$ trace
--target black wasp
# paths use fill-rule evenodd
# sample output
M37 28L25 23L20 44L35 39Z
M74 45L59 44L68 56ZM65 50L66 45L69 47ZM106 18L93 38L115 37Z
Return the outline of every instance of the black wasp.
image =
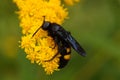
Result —
M41 28L46 31L48 31L48 35L52 37L55 43L55 47L57 44L58 48L58 53L55 53L57 54L53 56L52 59L48 60L49 61L53 59L60 53L61 55L59 64L59 68L63 68L68 62L70 58L71 57L66 57L69 56L70 56L71 51L71 47L79 54L82 56L86 56L86 54L84 50L80 45L72 36L70 33L70 32L67 31L62 27L58 24L56 23L52 23L48 21L45 21L45 17L44 15L44 20L42 26L37 29L36 32L32 35L34 36L39 30Z

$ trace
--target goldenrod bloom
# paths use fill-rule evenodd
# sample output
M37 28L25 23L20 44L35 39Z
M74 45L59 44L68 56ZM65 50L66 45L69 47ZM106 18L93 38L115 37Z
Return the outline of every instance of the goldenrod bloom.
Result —
M45 21L55 22L56 23L61 25L63 23L64 19L66 19L68 14L67 9L62 5L61 4L61 0L14 0L14 1L17 5L19 9L19 11L17 13L19 14L20 24L21 28L22 26L22 31L23 35L21 39L21 49L22 47L25 51L27 55L26 58L27 58L32 61L30 62L32 63L36 63L43 66L47 74L51 74L55 71L53 70L60 70L58 69L59 65L59 57L61 56L60 54L55 57L54 59L50 60L58 51L58 47L52 48L56 45L55 44L52 37L48 36L48 33L45 31L41 29L32 37L32 36L38 28L42 25L43 21L43 16L45 16Z
M81 0L64 0L64 2L68 5L72 5L70 6L74 5L74 4L79 2Z

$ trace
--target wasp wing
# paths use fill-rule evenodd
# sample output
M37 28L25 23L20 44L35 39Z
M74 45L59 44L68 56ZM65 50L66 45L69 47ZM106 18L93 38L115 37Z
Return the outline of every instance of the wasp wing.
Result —
M86 52L85 51L80 45L71 35L68 31L67 33L67 39L68 43L72 46L72 48L82 56L86 56Z
M67 31L59 25L55 25L58 27L53 30L57 29L55 33L56 35L60 37L59 39L64 41L69 44L72 48L82 56L86 56L85 50L81 47L79 43L74 39L70 33L70 32Z

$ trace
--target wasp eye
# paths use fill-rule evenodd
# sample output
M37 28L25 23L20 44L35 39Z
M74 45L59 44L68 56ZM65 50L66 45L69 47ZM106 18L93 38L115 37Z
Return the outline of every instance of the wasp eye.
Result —
M43 29L46 30L49 28L50 24L50 23L51 22L45 21L42 26Z

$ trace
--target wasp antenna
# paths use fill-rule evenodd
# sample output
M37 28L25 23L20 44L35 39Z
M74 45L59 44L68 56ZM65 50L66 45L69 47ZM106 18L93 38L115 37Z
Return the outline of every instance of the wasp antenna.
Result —
M42 29L42 27L45 22L45 16L43 16L43 22L42 26L39 27L32 36L33 38L34 36L37 32L38 32L41 27Z
M34 36L41 28L41 25L35 32L32 36L33 38Z
M43 24L45 21L45 16L43 16Z

